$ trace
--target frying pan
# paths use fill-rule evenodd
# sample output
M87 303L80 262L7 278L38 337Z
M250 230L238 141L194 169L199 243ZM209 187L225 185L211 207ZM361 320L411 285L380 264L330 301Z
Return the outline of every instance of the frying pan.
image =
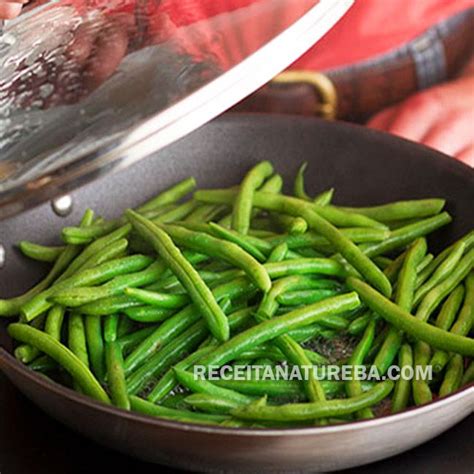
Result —
M47 244L54 243L61 228L78 221L83 210L88 206L105 216L118 216L123 208L135 206L161 189L184 177L195 175L200 186L226 186L235 183L251 165L262 159L270 159L283 177L290 181L302 161L309 161L307 176L308 190L314 193L332 186L336 187L336 202L357 205L375 204L400 199L439 196L448 198L447 208L455 217L453 224L431 236L430 246L436 252L473 227L474 173L470 168L429 149L360 127L305 118L257 116L227 116L208 125L155 155L126 170L85 186L73 193L74 212L66 218L57 217L46 204L1 223L0 240L6 250L6 265L0 272L0 296L13 296L31 286L44 270L41 265L33 267L12 248L19 239L29 239ZM105 406L31 372L11 357L12 341L7 337L4 322L0 330L0 368L22 392L48 414L93 440L144 460L197 471L328 471L352 467L394 455L433 438L474 411L474 385L467 387L448 397L396 415L328 427L276 430L254 430L198 426L155 419Z

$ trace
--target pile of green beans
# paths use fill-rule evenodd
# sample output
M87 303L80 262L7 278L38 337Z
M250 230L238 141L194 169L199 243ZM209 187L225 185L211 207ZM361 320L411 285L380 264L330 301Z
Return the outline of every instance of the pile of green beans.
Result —
M18 343L13 354L30 368L100 402L151 416L183 422L249 428L315 426L372 418L389 411L393 413L449 395L474 380L474 230L437 254L429 253L428 235L452 222L441 198L411 200L360 207L335 205L336 190L322 190L312 196L305 182L306 163L299 168L293 184L293 196L282 194L283 179L266 160L251 168L237 187L197 191L194 177L179 182L133 210L125 210L120 218L107 221L88 209L79 225L64 228L57 246L22 241L17 245L25 257L53 266L45 278L25 294L0 301L0 317L13 318L7 332ZM391 368L411 369L432 367L434 377L391 380L384 379ZM261 373L285 368L311 369L311 375L304 379L261 378ZM336 380L328 376L330 366L348 366L350 378ZM226 377L224 369L245 369L243 380ZM359 377L360 369L376 369L376 380Z

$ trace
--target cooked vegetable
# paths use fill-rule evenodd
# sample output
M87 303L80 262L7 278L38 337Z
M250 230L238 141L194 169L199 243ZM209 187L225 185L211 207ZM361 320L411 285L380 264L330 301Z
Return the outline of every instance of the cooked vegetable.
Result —
M175 421L248 428L313 426L376 417L381 403L396 414L413 404L417 406L447 395L472 382L474 349L474 232L470 232L438 254L429 253L425 236L452 222L442 199L409 200L364 207L351 207L330 204L335 190L322 190L313 198L305 190L304 175L306 164L300 167L294 182L294 197L282 194L283 180L269 162L258 163L246 174L240 186L227 189L199 190L186 199L196 186L194 178L186 179L115 220L96 219L89 209L78 227L65 227L61 234L66 245L46 246L25 241L18 244L25 256L53 265L45 279L24 295L0 302L0 316L19 318L8 327L9 335L18 342L13 353L31 369L55 378L88 396L120 408ZM431 364L437 376L432 381L421 377L417 369L428 369ZM396 380L379 381L395 367L402 375ZM373 381L371 368L380 376Z

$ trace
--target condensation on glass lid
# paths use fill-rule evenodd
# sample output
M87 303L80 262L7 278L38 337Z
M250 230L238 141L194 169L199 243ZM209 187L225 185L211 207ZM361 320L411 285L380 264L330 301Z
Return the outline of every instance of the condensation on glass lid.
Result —
M28 10L17 19L7 23L0 40L0 208L4 196L20 188L37 189L47 183L48 173L64 172L70 164L86 159L88 164L121 145L153 135L160 130L155 121L161 117L174 140L233 105L222 99L222 91L247 83L246 92L231 94L235 103L288 65L306 50L340 18L350 5L352 0L123 0L70 0L47 2ZM176 106L186 104L194 98L193 108L207 118L182 126L188 112L180 117ZM237 67L246 65L280 39L280 57L276 57L274 49L246 69ZM214 98L213 87L218 81L229 78L228 83L221 83L219 104L213 104L212 117L208 109ZM304 34L320 22L320 28L310 36ZM240 76L231 74L241 69ZM170 132L170 125L177 126ZM153 143L147 150L153 151Z

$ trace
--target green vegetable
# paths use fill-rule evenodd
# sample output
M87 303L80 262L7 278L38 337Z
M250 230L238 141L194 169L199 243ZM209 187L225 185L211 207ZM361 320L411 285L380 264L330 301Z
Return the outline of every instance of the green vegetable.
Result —
M189 293L191 299L202 314L206 321L212 334L218 339L224 341L229 338L229 329L227 319L214 298L210 290L202 279L199 274L185 258L179 249L175 245L167 233L148 220L130 210L126 213L136 230L153 245L155 249L171 269Z
M73 378L86 394L104 403L110 403L109 397L100 385L88 368L74 353L51 336L46 334L41 331L24 324L13 323L8 326L8 332L11 337L17 340L31 345L49 356L70 373Z

